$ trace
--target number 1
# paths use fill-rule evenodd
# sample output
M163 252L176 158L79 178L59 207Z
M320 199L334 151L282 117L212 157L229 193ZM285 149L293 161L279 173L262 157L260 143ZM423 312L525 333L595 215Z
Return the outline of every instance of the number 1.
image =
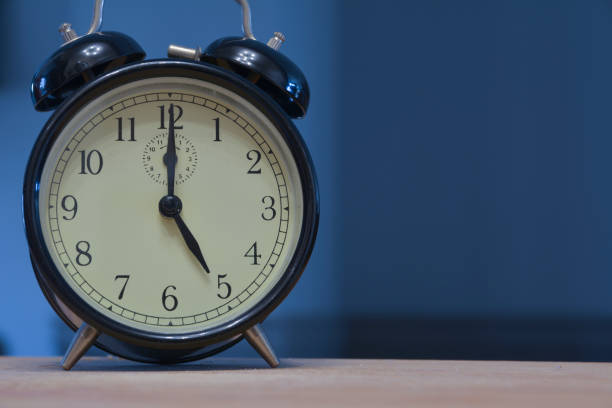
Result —
M220 136L220 128L219 121L220 123L220 118L216 118L212 120L215 122L215 137L214 141L219 142L221 141Z

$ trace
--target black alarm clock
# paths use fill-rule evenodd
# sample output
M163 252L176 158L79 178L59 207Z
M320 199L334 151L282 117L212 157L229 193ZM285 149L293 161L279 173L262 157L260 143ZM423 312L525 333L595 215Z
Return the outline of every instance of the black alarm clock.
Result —
M42 291L55 311L76 333L62 361L63 368L70 369L91 345L126 359L154 363L178 363L202 358L224 350L245 338L273 368L279 363L259 325L293 288L306 265L314 245L319 213L317 181L309 152L292 119L305 116L309 100L309 88L301 70L278 50L285 37L277 32L267 44L254 39L250 25L250 11L246 0L238 0L242 7L244 36L221 38L202 51L170 45L167 59L144 60L145 53L133 38L117 32L98 32L102 18L102 1L98 0L90 33L79 37L67 23L59 27L65 42L42 66L32 81L32 97L36 110L56 110L43 128L33 148L25 175L23 195L25 226L33 268Z

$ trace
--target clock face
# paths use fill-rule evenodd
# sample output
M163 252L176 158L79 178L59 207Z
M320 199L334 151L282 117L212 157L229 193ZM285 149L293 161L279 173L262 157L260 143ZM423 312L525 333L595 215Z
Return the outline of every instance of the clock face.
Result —
M298 167L284 138L269 119L244 98L212 83L183 77L161 77L139 80L119 86L83 106L65 123L47 154L40 179L38 198L38 213L44 244L59 274L77 296L102 315L127 327L160 334L192 333L220 326L249 311L271 291L286 271L297 248L303 221L304 202ZM159 207L160 199L168 194L167 155L171 119L174 124L176 159L174 194L183 203L180 215L183 225L197 243L209 272L205 270L176 219L162 215Z

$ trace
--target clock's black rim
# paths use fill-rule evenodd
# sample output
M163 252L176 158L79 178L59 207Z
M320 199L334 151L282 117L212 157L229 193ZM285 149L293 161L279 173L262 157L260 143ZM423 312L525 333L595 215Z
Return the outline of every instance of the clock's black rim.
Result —
M109 73L86 85L76 94L60 106L44 126L32 151L25 175L23 197L25 227L31 256L38 267L34 268L36 274L62 302L86 322L102 332L132 344L158 349L203 347L236 336L255 324L260 323L289 293L300 277L307 263L313 248L318 226L319 210L318 186L311 158L304 142L296 127L278 104L256 87L239 76L210 64L163 59L141 62L126 66ZM284 274L271 291L250 310L224 324L202 331L177 334L163 334L145 331L121 324L100 313L78 296L62 277L54 264L44 243L38 211L38 188L44 164L51 147L66 124L83 106L113 88L136 80L166 76L178 76L203 80L223 87L241 96L260 110L280 132L291 152L296 163L303 190L303 216L302 227L296 250Z

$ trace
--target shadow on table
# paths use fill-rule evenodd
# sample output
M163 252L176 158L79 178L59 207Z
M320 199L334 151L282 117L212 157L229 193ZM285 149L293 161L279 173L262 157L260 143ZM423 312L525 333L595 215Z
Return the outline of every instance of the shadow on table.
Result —
M219 372L223 371L271 369L262 359L216 358L211 358L204 360L187 363L162 365L164 364L150 364L133 362L113 357L102 358L96 357L86 357L81 360L72 368L71 372L95 372L99 371L112 372L178 372L211 371ZM41 365L40 369L55 371L62 370L59 360L51 362L48 361ZM293 361L281 360L281 365L274 370L289 368L302 367L300 363Z

